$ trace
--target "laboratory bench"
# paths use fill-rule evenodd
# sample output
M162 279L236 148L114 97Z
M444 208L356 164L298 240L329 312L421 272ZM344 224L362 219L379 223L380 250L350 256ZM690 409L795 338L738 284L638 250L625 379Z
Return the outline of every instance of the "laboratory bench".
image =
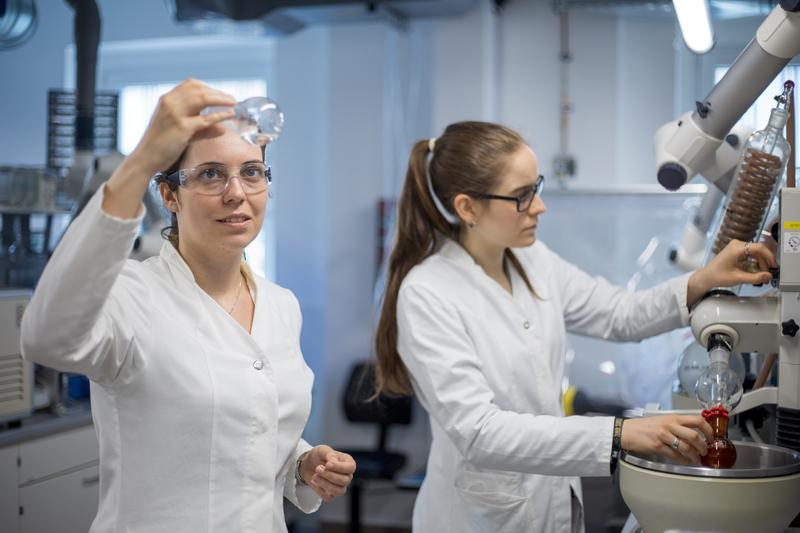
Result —
M92 416L89 402L85 401L64 415L59 415L50 410L44 410L38 411L14 424L0 424L0 448L40 438L89 425L92 425Z
M88 402L60 415L50 412L37 412L14 425L5 424L0 427L0 521L4 533L38 533L50 531L85 533L89 528L97 510L99 497L99 449Z

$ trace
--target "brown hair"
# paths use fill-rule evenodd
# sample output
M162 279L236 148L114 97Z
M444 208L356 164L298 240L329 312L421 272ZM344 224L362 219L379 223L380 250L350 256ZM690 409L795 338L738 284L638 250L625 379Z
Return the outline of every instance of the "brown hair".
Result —
M405 179L398 202L395 242L389 260L388 273L375 340L377 360L377 391L392 394L412 394L412 389L407 371L397 352L397 301L401 283L410 270L437 250L444 237L459 241L459 224L450 224L437 209L428 189L428 172L434 192L446 209L454 214L454 197L463 192L488 193L493 189L508 163L508 157L527 143L517 132L500 125L482 122L460 122L449 125L441 137L437 138L432 154L427 140L417 142L412 149ZM505 257L523 279L529 290L533 289L521 265L510 249L506 249Z
M179 244L179 233L177 216L174 211L169 210L170 224L162 229L161 232L162 237L167 240L178 250ZM163 172L164 176L168 176L173 173L181 169L181 165L188 150L188 145L174 163L168 169ZM178 186L173 182L164 180L163 182L173 193L177 192Z

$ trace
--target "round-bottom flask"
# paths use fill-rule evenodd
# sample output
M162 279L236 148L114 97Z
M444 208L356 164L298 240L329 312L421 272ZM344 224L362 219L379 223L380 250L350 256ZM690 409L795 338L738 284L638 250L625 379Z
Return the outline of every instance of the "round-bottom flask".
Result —
M736 462L737 454L735 446L728 438L728 430L729 414L722 406L702 411L702 415L711 426L713 431L713 437L712 441L708 443L708 451L706 455L701 457L701 461L704 466L712 468L721 469L733 467Z
M235 116L223 122L226 127L240 135L243 139L252 144L263 146L276 140L281 134L284 122L284 115L275 102L267 97L251 97L237 104L234 108ZM226 110L228 108L221 106L213 106L203 110L202 114Z

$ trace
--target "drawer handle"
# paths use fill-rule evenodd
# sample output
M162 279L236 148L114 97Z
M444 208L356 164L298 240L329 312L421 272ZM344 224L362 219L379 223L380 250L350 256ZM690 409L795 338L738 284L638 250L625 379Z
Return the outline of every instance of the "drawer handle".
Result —
M99 483L100 476L99 475L95 475L95 476L88 477L84 477L81 482L82 486L87 487L95 485Z

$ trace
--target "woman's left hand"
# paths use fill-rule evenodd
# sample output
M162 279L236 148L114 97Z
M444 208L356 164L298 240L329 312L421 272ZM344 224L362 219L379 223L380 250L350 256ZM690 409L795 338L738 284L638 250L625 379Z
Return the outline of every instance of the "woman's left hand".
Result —
M326 445L319 445L310 450L301 462L301 476L306 482L324 501L328 502L346 493L348 486L352 480L356 467L356 463L350 455L337 451Z
M690 277L688 285L687 303L690 307L701 298L710 290L716 287L728 287L743 284L765 284L771 282L772 274L767 270L778 266L774 255L765 244L757 243L746 243L736 240L731 240L727 246L722 250L704 267L696 272Z

